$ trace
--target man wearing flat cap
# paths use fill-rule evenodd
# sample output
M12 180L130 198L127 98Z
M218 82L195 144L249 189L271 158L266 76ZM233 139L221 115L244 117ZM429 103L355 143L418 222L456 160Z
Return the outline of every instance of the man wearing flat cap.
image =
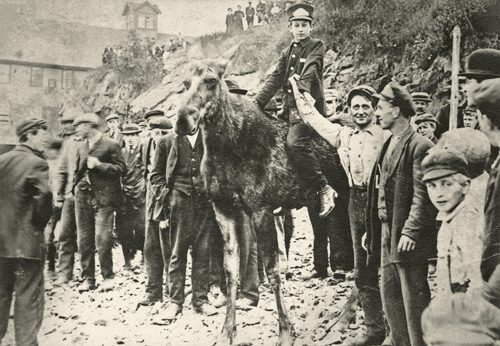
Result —
M435 145L438 141L434 134L436 128L437 122L434 116L430 113L425 113L414 116L415 120L415 124L417 127L417 133L431 140Z
M121 244L125 263L124 268L130 271L131 267L131 262L135 255L138 249L143 253L145 232L145 194L146 190L145 185L143 163L140 156L140 139L139 134L141 131L138 125L134 124L125 124L121 132L124 140L124 146L121 150L127 169L122 178L122 187L124 199L122 204L116 213L116 233Z
M103 134L119 142L119 143L122 148L124 144L123 137L120 130L121 124L119 115L115 113L113 113L109 115L105 119L108 126L108 130Z
M12 150L0 156L0 320L0 343L5 335L9 322L12 299L15 293L14 320L16 345L37 345L37 334L42 323L44 307L44 228L51 217L52 209L52 195L49 185L49 167L42 154L48 143L48 134L45 120L33 118L20 121L17 126L16 131L20 143Z
M69 284L73 277L73 272L75 260L75 252L77 252L77 232L75 210L75 203L73 191L73 180L76 167L76 160L78 148L83 144L83 140L76 134L73 124L75 118L84 113L80 111L79 114L70 113L62 115L61 122L72 119L65 129L71 129L72 134L64 139L59 158L59 164L57 170L57 177L55 180L55 190L61 200L61 212L60 229L58 247L58 279L52 284L55 286L63 286ZM69 134L69 130L64 132Z
M484 210L485 215L484 244L481 267L482 277L486 284L485 287L490 291L491 299L497 299L495 305L500 308L500 291L493 283L498 284L500 281L500 220L500 168L498 157L493 164L487 186L486 199ZM491 144L496 147L500 147L500 78L483 80L479 83L473 83L469 89L469 100L470 104L478 108L478 119L481 131L486 134Z
M76 158L76 168L73 181L73 189L75 197L75 207L78 237L78 246L81 257L82 277L85 281L79 288L80 292L87 291L95 289L95 250L97 249L103 281L101 290L106 291L114 289L114 277L112 256L114 211L122 201L122 194L120 181L121 177L126 171L126 166L122 155L120 146L118 142L105 136L98 130L99 118L96 114L86 113L76 117L74 123L78 136L83 139L83 144L78 148Z
M374 113L377 103L376 92L371 86L361 85L350 90L347 96L347 103L351 117L356 125L354 129L350 127L331 123L317 112L301 113L305 123L310 126L331 145L337 149L340 161L348 178L350 189L350 196L348 210L349 219L355 260L354 279L359 291L360 299L365 316L366 332L345 341L346 345L358 346L365 345L380 344L384 341L386 333L383 315L378 276L379 261L372 256L367 258L366 252L362 245L362 237L366 233L365 220L365 215L367 200L367 191L370 175L384 143L390 135L389 131L385 131L373 122ZM316 231L315 233L315 258L316 254ZM331 252L339 251L334 249L332 244ZM329 242L337 242L334 238ZM324 274L326 274L326 266L324 266ZM322 242L328 242L325 238Z
M381 261L381 292L383 305L390 328L393 345L403 345L424 346L420 322L422 312L430 301L430 289L427 281L428 267L428 260L435 255L437 232L435 226L436 210L430 200L422 178L421 163L428 149L435 146L430 140L417 134L410 125L410 117L415 115L414 106L410 95L405 88L393 81L385 86L381 93L375 96L379 99L375 113L383 129L389 130L393 135L384 143L370 178L368 189L367 232L368 255Z
M163 293L168 294L168 285L163 291L164 275L165 272L168 281L168 265L170 261L170 245L168 237L168 230L164 227L160 227L160 221L165 221L164 212L158 212L158 218L155 218L155 210L160 210L163 205L163 200L166 196L159 194L155 194L150 179L154 164L154 159L157 145L159 140L163 135L172 130L173 126L170 120L164 116L164 112L160 110L153 110L146 113L145 117L150 129L149 136L141 139L141 157L144 169L144 176L146 187L146 203L145 220L146 221L144 250L143 252L147 275L146 288L145 297L138 303L141 305L149 305L163 301Z

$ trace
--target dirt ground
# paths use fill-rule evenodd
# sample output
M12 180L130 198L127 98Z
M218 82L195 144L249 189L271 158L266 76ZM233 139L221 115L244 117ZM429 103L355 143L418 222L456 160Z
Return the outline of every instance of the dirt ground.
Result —
M190 295L188 295L182 315L176 320L168 324L161 320L161 312L165 307L165 303L137 309L137 303L144 295L146 277L145 270L140 264L140 255L134 261L135 268L133 272L122 270L123 261L120 246L113 250L116 275L116 286L114 291L108 292L93 291L80 294L77 290L78 284L75 280L68 288L52 288L47 284L44 319L39 335L39 344L52 346L67 345L129 345L166 346L189 345L197 346L213 345L224 321L225 307L219 309L219 314L210 318L195 313L190 306ZM348 335L357 333L363 326L361 313L359 307L357 322L352 323L344 333L336 332L326 333L325 327L339 312L349 296L354 281L336 282L331 276L324 280L314 279L307 281L302 280L301 276L312 271L312 250L313 234L305 209L294 213L295 232L291 247L289 271L293 272L293 277L284 283L285 301L290 313L291 320L298 335L298 339L295 345L325 345L340 344ZM277 343L278 327L278 319L274 297L268 288L261 286L260 290L261 294L259 306L249 311L237 311L237 336L234 345L268 346ZM15 345L12 318L7 335L2 345ZM217 292L216 288L210 295L212 299Z

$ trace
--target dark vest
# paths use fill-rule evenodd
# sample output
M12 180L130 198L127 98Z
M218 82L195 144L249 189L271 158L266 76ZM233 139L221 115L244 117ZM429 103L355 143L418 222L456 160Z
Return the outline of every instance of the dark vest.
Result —
M190 143L186 136L179 137L176 165L173 172L172 177L173 188L190 195L195 191L200 195L204 191L204 187L200 172L200 166L204 151L201 139L201 134L199 134L193 149Z

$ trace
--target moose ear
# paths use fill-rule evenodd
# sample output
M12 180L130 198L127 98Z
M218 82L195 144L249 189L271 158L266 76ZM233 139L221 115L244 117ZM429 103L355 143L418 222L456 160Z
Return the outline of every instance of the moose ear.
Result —
M240 44L238 44L229 49L225 52L223 53L221 57L226 60L231 60L235 55L239 48Z
M228 61L224 59L219 59L217 60L216 60L215 64L217 67L217 71L220 79L223 76L226 70L228 63Z
M202 60L206 57L202 47L201 44L197 43L199 44L190 45L187 50L187 56L188 60Z

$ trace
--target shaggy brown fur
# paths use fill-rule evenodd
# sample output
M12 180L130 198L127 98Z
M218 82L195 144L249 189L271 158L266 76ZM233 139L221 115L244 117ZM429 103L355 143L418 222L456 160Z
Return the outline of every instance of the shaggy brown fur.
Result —
M226 62L219 60L206 60L193 63L186 81L187 92L179 110L176 126L176 132L181 135L191 134L201 128L205 149L205 155L202 162L202 172L207 189L210 194L225 243L225 267L228 283L228 303L225 323L217 345L230 345L236 333L235 312L236 288L238 277L238 247L236 234L241 231L244 218L251 218L257 232L260 246L264 249L266 269L276 297L280 328L280 337L278 345L292 346L294 338L294 331L283 302L280 286L276 232L272 215L272 210L279 207L298 208L309 204L310 200L318 198L317 193L298 179L299 166L292 165L285 148L285 141L289 123L272 118L266 114L248 97L230 94L223 80ZM321 138L315 138L314 147L317 157L321 159L323 172L328 179L335 179L335 172L342 171L335 156L335 152Z

